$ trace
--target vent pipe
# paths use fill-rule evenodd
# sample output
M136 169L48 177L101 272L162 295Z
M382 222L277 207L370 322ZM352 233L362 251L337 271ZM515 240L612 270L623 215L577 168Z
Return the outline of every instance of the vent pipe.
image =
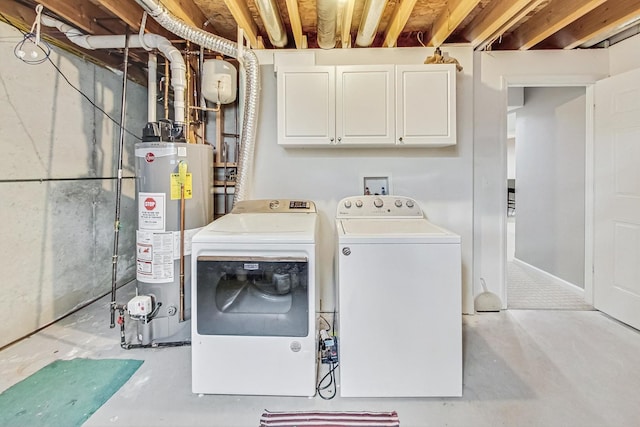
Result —
M136 0L159 24L174 34L207 49L238 59L246 72L243 115L241 137L241 147L239 151L238 171L234 201L244 200L247 190L247 185L249 181L255 146L255 133L257 113L259 98L259 64L256 54L250 49L242 49L241 53L236 43L187 24L171 14L155 0Z
M270 41L273 46L281 48L287 46L287 35L281 20L278 6L275 0L256 0L256 6L264 24Z
M185 108L186 66L180 51L176 48L164 37L154 34L145 34L141 36L137 34L128 35L128 47L133 48L158 49L167 59L170 63L171 69L171 84L174 91L174 121L180 124L184 124L186 119ZM125 35L117 35L95 36L84 34L79 30L53 18L42 15L41 23L50 27L55 27L66 35L69 40L79 46L89 50L125 48L126 43ZM149 121L156 121L155 117Z
M335 47L336 39L337 11L337 0L317 0L317 42L320 48L325 49L331 49Z
M363 12L356 39L356 45L363 47L368 47L373 43L381 18L387 3L387 0L367 0L364 6Z

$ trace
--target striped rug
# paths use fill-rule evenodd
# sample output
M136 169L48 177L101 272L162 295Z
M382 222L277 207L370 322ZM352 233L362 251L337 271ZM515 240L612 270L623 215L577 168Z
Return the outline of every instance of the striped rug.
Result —
M316 412L312 411L306 412L275 412L265 411L262 415L260 422L260 427L399 427L399 419L396 411L390 412Z

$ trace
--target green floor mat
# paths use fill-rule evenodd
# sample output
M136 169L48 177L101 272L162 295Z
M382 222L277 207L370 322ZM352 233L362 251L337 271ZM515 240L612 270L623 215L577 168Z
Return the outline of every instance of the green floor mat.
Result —
M58 360L46 366L22 381L9 388L0 394L0 426L32 427L39 426L62 426L67 427L80 426L124 384L142 364L142 360L116 359L95 360L78 358L70 360Z

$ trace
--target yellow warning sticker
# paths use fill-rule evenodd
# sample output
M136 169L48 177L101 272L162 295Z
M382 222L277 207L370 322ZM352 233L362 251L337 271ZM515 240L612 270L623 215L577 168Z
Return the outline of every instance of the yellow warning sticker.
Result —
M171 173L171 200L177 200L181 199L181 181L179 173ZM184 185L184 199L192 199L192 173L186 173L186 177Z

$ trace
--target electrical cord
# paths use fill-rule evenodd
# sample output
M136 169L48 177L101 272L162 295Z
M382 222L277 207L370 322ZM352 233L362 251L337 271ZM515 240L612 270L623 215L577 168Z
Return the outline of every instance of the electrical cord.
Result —
M331 363L331 366L329 370L322 378L319 382L317 388L317 392L320 397L325 400L329 400L333 399L336 395L337 391L337 384L335 378L335 371L339 365L338 363ZM329 395L324 395L323 392L331 387L333 384L333 388ZM322 384L328 379L326 378L330 379L328 383L324 385Z
M317 394L324 400L331 400L337 395L337 382L335 376L335 372L339 365L339 363L333 361L329 363L330 367L328 372L320 379L316 388ZM324 316L320 315L318 318L326 324L326 330L331 330L331 334L336 340L335 333L335 320L336 312L334 308L333 315L333 322L329 322ZM318 344L318 353L321 360L322 358L322 351L326 349L321 337ZM328 391L328 395L324 393Z
M23 40L19 42L14 48L14 55L23 62L32 65L37 65L42 63L48 61L66 82L71 87L87 100L91 105L102 113L115 124L137 140L142 141L142 138L125 128L114 118L103 109L95 103L83 92L79 88L72 84L66 76L54 62L50 59L51 49L46 42L39 40L39 36L30 32L26 32L11 22L5 15L0 12L0 18L7 24L19 31L23 36ZM44 53L44 57L40 59L28 59L23 49L26 42L32 43L40 49ZM37 25L34 22L34 27ZM43 48L44 45L47 49Z

